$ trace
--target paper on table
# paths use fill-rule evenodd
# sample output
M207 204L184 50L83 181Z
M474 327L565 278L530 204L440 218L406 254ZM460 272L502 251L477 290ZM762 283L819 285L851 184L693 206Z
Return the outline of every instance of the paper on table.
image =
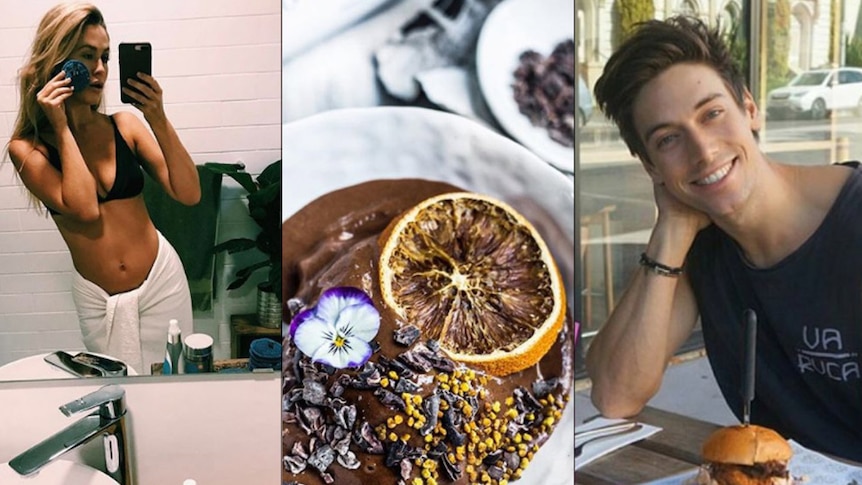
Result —
M588 444L584 448L580 456L575 458L575 468L576 470L600 457L629 444L639 441L659 432L662 428L642 423L642 427L639 431L622 434L616 436L599 439ZM599 418L575 428L576 434L584 431L627 421L623 419L613 419ZM576 447L581 443L575 442Z
M805 484L850 484L856 482L862 484L862 468L839 462L802 446L791 439L789 442L794 452L788 467L792 475L796 478L803 478Z

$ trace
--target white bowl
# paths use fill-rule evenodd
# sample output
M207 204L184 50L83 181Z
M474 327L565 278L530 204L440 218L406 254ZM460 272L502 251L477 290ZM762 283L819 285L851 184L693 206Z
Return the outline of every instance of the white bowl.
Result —
M467 190L488 194L522 207L525 200L531 201L547 213L564 241L552 249L566 281L569 301L573 303L574 217L574 186L572 181L522 146L464 117L429 109L383 107L332 111L283 125L283 219L287 218L312 200L330 191L374 179L419 178L448 182ZM574 408L573 399L566 408L562 420L518 483L544 485L573 484L574 466ZM541 233L542 227L532 219ZM530 220L532 214L523 213Z

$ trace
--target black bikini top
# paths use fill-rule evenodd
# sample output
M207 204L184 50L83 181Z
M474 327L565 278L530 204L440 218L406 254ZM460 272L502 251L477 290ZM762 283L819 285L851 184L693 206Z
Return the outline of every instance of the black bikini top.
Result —
M111 200L131 198L141 193L144 185L144 179L139 160L134 154L126 143L119 131L112 115L110 118L114 132L116 167L116 173L114 183L107 195L103 197L97 194L98 202L103 203ZM62 170L59 152L56 148L47 144L50 164L58 170ZM59 213L46 205L50 214L58 214Z

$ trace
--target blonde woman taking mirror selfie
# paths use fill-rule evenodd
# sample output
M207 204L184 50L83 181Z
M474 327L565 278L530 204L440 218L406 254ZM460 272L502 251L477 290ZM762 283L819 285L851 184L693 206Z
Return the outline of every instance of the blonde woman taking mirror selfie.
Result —
M27 60L19 71L20 105L7 151L18 177L30 193L36 210L48 212L69 249L74 267L72 293L86 349L116 357L139 373L149 374L150 364L163 360L169 319L178 319L184 336L192 333L192 310L188 282L176 251L153 225L143 198L144 170L175 200L186 205L195 205L201 197L200 181L193 161L165 113L162 90L157 80L142 72L123 89L133 108L139 110L147 124L129 110L106 115L102 107L111 56L110 39L103 15L96 6L84 3L61 3L50 9L40 22ZM76 67L83 73L83 81L68 76Z

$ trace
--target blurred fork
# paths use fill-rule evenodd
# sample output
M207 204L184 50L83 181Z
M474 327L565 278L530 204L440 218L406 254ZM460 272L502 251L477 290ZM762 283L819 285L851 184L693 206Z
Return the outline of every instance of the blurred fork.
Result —
M599 435L611 434L628 429L636 425L637 421L623 421L606 425L575 433L575 440L576 442Z
M639 423L629 427L617 432L606 434L585 440L580 444L575 447L575 458L579 457L582 453L585 446L590 443L603 439L616 437L635 432L640 430L643 426Z

